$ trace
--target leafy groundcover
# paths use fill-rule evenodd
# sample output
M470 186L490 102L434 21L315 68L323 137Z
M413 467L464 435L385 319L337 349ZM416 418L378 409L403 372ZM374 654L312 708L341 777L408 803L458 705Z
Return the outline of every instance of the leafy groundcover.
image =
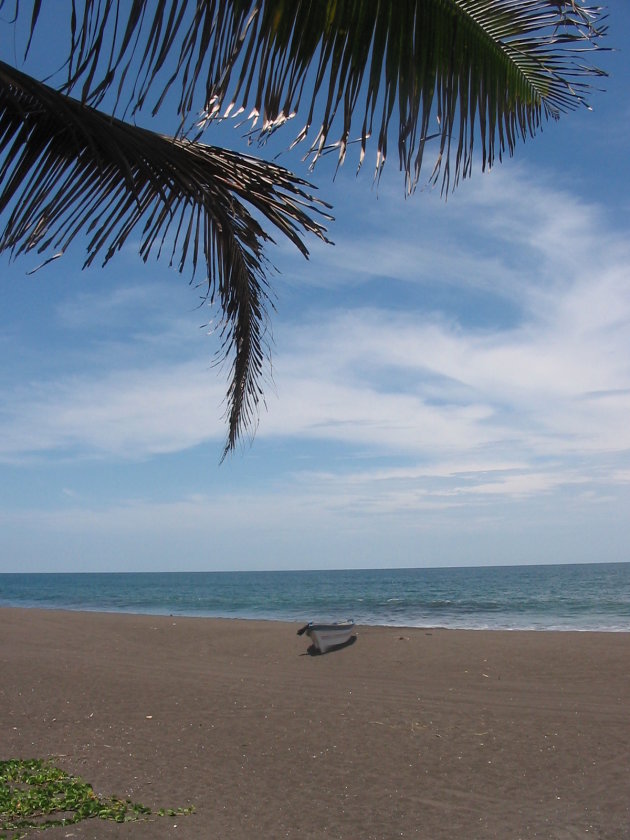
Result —
M48 762L38 759L0 761L0 840L14 840L25 836L27 829L43 829L58 825L67 825L91 818L98 818L121 822L125 822L145 818L152 814L151 809L127 799L123 800L113 797L98 797L90 784L77 777L72 776ZM161 809L156 813L160 816L192 813L192 808Z

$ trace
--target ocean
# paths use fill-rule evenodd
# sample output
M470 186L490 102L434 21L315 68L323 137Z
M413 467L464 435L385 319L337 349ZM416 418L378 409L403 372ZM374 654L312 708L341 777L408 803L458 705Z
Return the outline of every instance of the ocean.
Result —
M0 606L55 609L293 621L353 619L360 624L471 629L630 631L630 563L602 564L575 565L309 571L117 573L0 574Z

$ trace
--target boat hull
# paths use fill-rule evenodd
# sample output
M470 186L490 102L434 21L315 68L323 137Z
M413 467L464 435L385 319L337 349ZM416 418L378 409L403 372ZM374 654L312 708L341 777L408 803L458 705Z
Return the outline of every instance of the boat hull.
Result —
M353 621L346 621L330 624L309 624L306 633L311 639L316 649L322 653L349 643L352 637L355 626Z

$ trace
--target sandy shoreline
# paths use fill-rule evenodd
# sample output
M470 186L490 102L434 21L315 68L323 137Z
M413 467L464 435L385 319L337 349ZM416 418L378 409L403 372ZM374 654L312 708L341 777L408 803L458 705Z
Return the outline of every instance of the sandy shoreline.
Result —
M96 820L46 832L46 838L329 838L389 840L398 837L450 840L598 838L602 840L630 839L630 634L468 631L360 627L356 645L318 658L305 655L309 640L295 635L298 625L270 622L9 609L0 609L0 693L1 757L56 757L57 764L91 782L99 793L135 799L153 808L195 806L194 815L121 825Z

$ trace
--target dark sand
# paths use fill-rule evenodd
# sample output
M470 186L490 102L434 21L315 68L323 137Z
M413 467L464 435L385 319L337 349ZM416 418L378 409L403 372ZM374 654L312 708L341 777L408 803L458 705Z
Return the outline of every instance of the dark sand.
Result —
M120 825L96 820L47 831L43 838L196 838L301 838L471 840L531 838L621 840L630 839L630 634L496 632L360 628L355 645L318 657L305 655L308 638L295 636L298 625L282 623L0 609L0 757L54 757L57 764L92 783L98 793L131 798L154 808L195 806L195 814Z

